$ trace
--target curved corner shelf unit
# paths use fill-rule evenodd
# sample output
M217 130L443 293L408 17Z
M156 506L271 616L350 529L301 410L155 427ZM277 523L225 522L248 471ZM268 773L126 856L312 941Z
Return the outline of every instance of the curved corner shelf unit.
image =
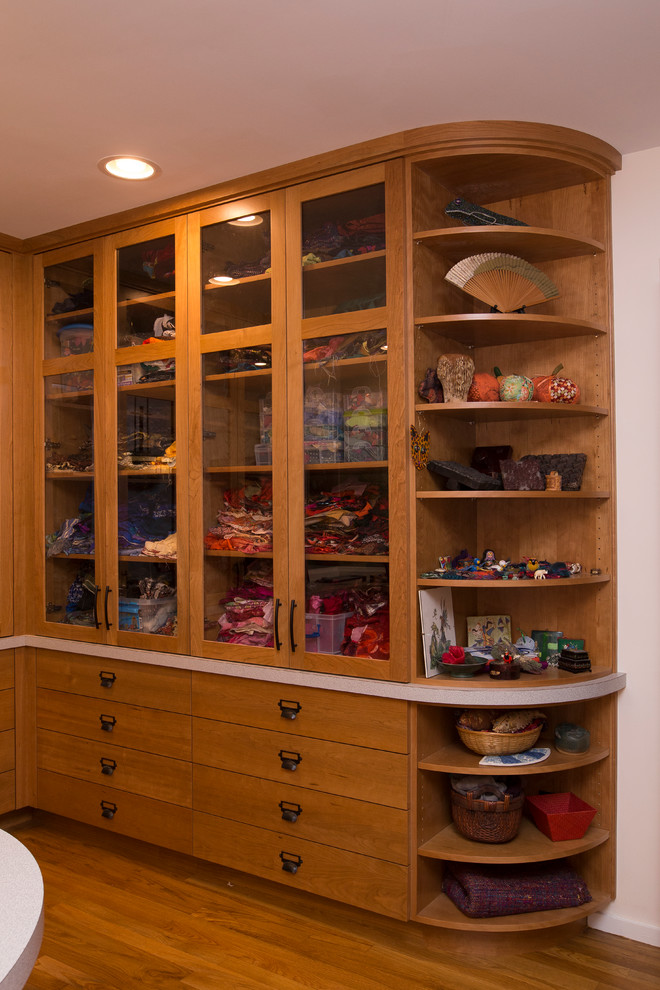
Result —
M498 456L516 460L530 454L586 453L583 487L576 491L449 490L445 481L431 472L417 472L415 490L417 546L416 589L442 596L443 607L452 609L456 643L466 645L471 617L508 614L512 630L552 629L567 637L585 638L594 669L583 677L556 670L501 683L480 674L467 679L438 676L427 680L420 638L417 655L417 682L443 697L438 706L420 703L417 710L417 920L437 927L476 932L514 932L564 925L602 908L611 898L614 885L613 859L614 769L611 751L615 723L614 602L611 299L607 178L618 164L570 147L570 141L535 150L512 134L489 143L486 137L445 154L427 152L411 165L411 249L412 253L415 399L411 415L429 431L429 459L469 464L476 448L509 448ZM522 780L526 793L572 790L597 809L596 818L582 839L554 843L525 818L515 839L499 845L474 841L460 834L451 818L449 775L509 773ZM569 857L588 883L593 901L578 908L482 919L467 918L443 892L444 863L532 864ZM421 402L415 389L442 354L469 354L477 371L534 376L562 364L581 390L580 403L512 402ZM548 730L537 745L551 745L551 756L540 764L494 769L462 745L453 729L454 710L458 708L539 708L550 713ZM447 281L446 272L458 261L483 252L512 254L540 267L558 287L558 296L519 313L486 312L484 304ZM433 570L439 554L455 556L464 548L474 555L492 547L498 557L581 561L584 573L570 578L538 580L451 580L419 576ZM552 727L562 720L589 726L593 743L585 756L567 758L552 747ZM462 226L444 210L457 196L523 223Z

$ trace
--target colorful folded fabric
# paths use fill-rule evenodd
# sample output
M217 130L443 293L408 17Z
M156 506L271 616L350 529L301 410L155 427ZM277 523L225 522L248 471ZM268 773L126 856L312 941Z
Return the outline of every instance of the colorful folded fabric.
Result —
M585 882L565 860L531 865L502 865L446 863L442 889L458 908L466 915L473 918L501 916L579 906L593 900Z

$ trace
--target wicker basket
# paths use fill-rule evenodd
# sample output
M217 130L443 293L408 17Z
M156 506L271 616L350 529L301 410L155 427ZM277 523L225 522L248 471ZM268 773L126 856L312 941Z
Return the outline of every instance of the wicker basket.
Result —
M451 790L451 805L453 821L458 831L467 838L475 841L489 843L503 843L512 840L518 833L523 812L524 795L512 796L507 793L501 801L484 801L474 794L465 795Z
M489 731L482 731L467 729L457 725L456 727L460 738L466 747L477 754L486 755L514 754L523 752L535 744L541 734L542 724L524 732L510 733L501 733Z

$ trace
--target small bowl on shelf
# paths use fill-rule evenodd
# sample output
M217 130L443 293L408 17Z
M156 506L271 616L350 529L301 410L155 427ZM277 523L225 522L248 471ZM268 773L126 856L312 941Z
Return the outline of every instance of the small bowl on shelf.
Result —
M437 666L438 672L452 677L461 678L465 678L473 676L483 670L488 661L484 659L466 660L462 663L446 663L442 661L437 661Z

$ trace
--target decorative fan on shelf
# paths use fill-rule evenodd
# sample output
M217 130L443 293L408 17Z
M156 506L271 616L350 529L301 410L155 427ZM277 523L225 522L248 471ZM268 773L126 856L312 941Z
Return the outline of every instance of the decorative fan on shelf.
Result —
M447 273L445 278L469 294L481 300L500 312L507 313L523 310L527 306L535 305L557 297L559 293L556 286L546 274L523 259L512 255L500 253L486 253L467 257L453 266Z

